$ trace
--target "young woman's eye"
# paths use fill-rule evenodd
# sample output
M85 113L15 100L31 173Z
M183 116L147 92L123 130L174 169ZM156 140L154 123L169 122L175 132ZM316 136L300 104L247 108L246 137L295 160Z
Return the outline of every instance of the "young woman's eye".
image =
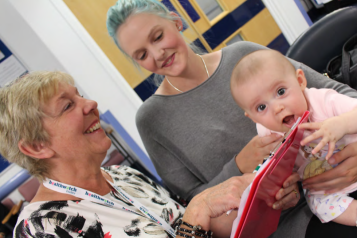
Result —
M264 111L266 107L266 105L262 104L258 106L257 109L258 112Z
M277 92L278 96L281 96L285 94L286 89L284 88L280 88Z
M161 39L163 35L163 33L162 33L157 37L156 36L155 41L157 41Z
M139 58L139 60L141 60L145 59L146 55L146 52L144 52Z

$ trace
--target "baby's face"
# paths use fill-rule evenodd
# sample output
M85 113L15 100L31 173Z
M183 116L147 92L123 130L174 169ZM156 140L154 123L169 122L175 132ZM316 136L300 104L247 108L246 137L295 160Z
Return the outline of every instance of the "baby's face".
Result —
M286 72L283 70L274 70L268 66L262 70L232 89L233 96L245 111L246 115L255 122L261 124L271 130L281 132L287 132L301 115L308 109L307 103L303 91L306 86L306 80L302 70L297 70L295 75L292 71Z

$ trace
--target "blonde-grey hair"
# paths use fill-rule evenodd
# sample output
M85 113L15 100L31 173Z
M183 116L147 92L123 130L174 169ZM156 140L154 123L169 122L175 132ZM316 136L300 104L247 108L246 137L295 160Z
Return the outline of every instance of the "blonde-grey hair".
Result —
M49 136L42 124L42 120L45 115L41 109L41 106L48 102L57 92L60 84L65 84L74 85L74 80L69 74L62 72L37 71L25 75L17 79L0 89L0 152L9 162L14 163L28 170L30 174L41 180L46 176L48 170L48 166L45 160L31 157L24 154L19 149L18 144L20 141L24 144L34 145L34 143L49 143Z

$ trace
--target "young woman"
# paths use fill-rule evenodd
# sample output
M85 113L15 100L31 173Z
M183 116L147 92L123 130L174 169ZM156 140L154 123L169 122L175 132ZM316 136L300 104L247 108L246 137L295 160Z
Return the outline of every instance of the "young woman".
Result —
M237 107L230 93L229 79L234 66L244 55L265 47L249 42L240 42L215 52L200 56L190 49L180 33L183 23L177 14L168 11L164 5L154 0L138 0L128 1L120 0L108 10L107 29L120 49L136 63L153 73L165 76L156 93L144 102L137 115L137 126L146 148L159 174L170 189L188 200L204 189L215 185L232 177L252 172L273 147L280 138L276 136L256 137L255 125L244 116L244 111ZM357 176L357 144L352 144L339 154L334 155L335 163L343 161L344 163L329 172L306 181L306 187L312 189L332 190L348 186ZM303 199L298 207L283 214L284 219L273 237L304 237L312 215ZM357 97L357 93L349 87L328 79L298 62L293 62L295 67L303 69L307 78L309 87L331 87L343 94ZM286 198L295 196L292 188L287 186L277 196ZM275 208L281 208L281 204L275 204Z

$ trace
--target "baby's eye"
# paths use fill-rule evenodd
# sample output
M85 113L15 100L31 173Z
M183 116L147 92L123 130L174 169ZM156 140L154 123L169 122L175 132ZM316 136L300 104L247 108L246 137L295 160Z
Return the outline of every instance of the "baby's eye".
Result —
M281 96L285 94L285 90L287 89L283 88L280 88L277 92L278 95Z
M262 104L258 106L257 109L258 112L264 111L266 107L266 105Z

